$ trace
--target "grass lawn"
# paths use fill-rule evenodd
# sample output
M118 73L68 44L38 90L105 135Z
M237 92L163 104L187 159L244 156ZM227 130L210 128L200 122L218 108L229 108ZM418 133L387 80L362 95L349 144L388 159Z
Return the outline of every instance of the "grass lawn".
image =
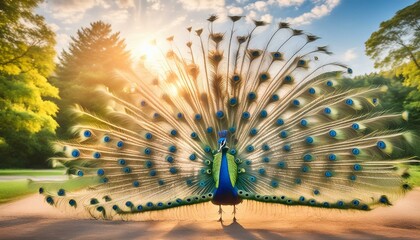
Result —
M76 178L71 180L59 181L33 181L26 179L10 180L0 181L0 203L3 203L18 199L27 195L37 193L41 186L53 190L51 191L56 191L61 188L68 190L72 190L80 188L98 181L96 178L83 177L85 178ZM64 169L52 170L42 170L20 169L0 169L0 176L30 176L35 177L50 176L62 176L66 173Z
M33 193L35 193L37 190L29 188L28 185L29 180L16 180L12 181L0 181L0 203L2 203L17 199L23 196Z
M20 180L0 181L0 203L2 203L17 199L26 195L35 193L38 191L36 186L31 185L29 180L23 179L18 179ZM61 176L66 173L64 169L44 170L20 169L0 169L0 176L30 176L34 177L41 176Z
M20 180L4 181L0 181L0 204L4 203L21 198L27 195L32 194L38 193L39 188L43 187L53 192L57 191L61 188L65 189L69 191L80 189L92 184L98 183L97 177L87 177L85 178L78 178L70 180L63 181L45 182L34 182L30 180Z

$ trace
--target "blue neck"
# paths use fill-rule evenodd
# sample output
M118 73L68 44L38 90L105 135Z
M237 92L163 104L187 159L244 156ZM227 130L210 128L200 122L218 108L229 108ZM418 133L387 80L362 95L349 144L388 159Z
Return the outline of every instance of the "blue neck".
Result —
M222 151L222 157L220 173L219 178L219 185L214 194L214 197L212 201L214 204L221 205L235 205L241 202L241 200L238 195L237 190L237 189L233 187L230 179L228 166L227 153L228 149L224 148Z
M227 190L233 188L230 180L228 166L226 154L227 152L227 148L224 148L222 151L222 160L220 173L219 178L219 188L222 188Z

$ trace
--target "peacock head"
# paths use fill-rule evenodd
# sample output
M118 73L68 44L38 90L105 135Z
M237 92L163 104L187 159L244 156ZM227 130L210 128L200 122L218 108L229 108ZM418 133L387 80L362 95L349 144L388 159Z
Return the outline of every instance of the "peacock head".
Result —
M223 130L218 133L219 137L218 141L219 147L218 151L220 152L221 151L224 149L228 149L227 144L227 134L228 134L227 130Z

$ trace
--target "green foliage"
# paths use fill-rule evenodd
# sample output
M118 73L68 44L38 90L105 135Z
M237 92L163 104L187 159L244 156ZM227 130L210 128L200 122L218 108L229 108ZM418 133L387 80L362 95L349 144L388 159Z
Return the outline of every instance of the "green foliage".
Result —
M382 22L378 31L372 33L370 37L365 43L366 49L366 54L376 61L375 67L383 67L388 65L392 65L396 66L401 64L405 59L409 58L414 61L418 68L419 67L419 63L413 53L419 52L420 38L420 18L419 14L420 10L420 2L417 2L412 5L405 8L397 12L394 17L389 20Z
M117 80L113 77L116 70L122 70L129 71L131 67L131 61L129 52L125 50L126 46L124 40L120 40L119 33L113 33L110 24L99 21L91 23L89 28L82 28L77 32L77 36L73 37L68 50L63 51L60 57L60 65L58 66L57 77L54 81L59 88L62 99L58 104L62 110L58 115L58 121L60 125L58 132L59 136L64 137L68 136L66 131L71 124L71 119L65 110L76 104L93 109L98 105L97 100L90 97L96 86L103 85L112 91L118 91L122 89L125 83Z
M55 66L53 59L55 55L54 47L55 43L54 34L46 24L43 17L33 13L38 4L43 1L37 0L28 0L18 1L6 0L0 2L0 122L0 154L2 158L0 166L45 166L45 160L51 153L47 139L53 138L57 124L54 117L59 108L50 100L58 97L58 90L49 83L47 78L53 71Z
M396 75L401 76L405 78L404 83L404 85L409 86L416 87L419 91L420 89L420 68L412 61L409 62L404 64L396 68L395 69L394 71ZM420 52L417 52L417 58L418 60L420 56Z
M27 131L16 131L7 136L7 143L0 146L0 152L2 159L0 162L0 168L25 168L29 167L34 168L43 168L47 167L47 159L54 154L49 141L55 140L55 134L47 129L44 129L37 133L31 133Z
M420 64L419 60L420 52L419 53L420 45L420 2L419 1L397 12L394 17L381 23L379 30L371 34L370 38L365 42L366 54L374 60L376 68L382 68L391 66L395 69L397 74L401 74L405 79L405 84L418 87L420 90Z
M420 133L420 91L416 90L412 90L407 96L404 102L404 108L409 111L410 115L410 121L413 125L413 127L416 127Z
M380 96L378 96L380 104L380 106L388 111L397 112L409 111L410 116L408 120L408 126L409 126L420 133L420 129L416 128L415 126L420 123L420 118L415 116L420 116L420 92L416 89L412 87L402 85L404 78L400 77L390 74L381 74L371 73L371 74L360 76L358 76L353 79L345 79L344 84L348 87L366 87L387 86L388 90ZM417 100L417 104L415 103Z

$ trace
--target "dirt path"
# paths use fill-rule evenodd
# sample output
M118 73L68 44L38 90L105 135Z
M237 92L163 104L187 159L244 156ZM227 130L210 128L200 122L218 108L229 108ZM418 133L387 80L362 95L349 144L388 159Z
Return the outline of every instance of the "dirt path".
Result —
M0 205L0 239L184 239L281 239L411 239L420 239L420 188L417 188L391 207L379 208L369 212L332 211L321 209L311 209L304 207L289 207L281 206L272 214L267 214L268 208L256 208L252 213L241 211L241 207L238 208L238 223L227 221L222 226L217 220L217 208L212 207L207 210L213 214L204 215L203 219L198 221L186 220L173 220L138 222L108 221L85 219L86 217L77 216L63 213L47 205L40 196L35 195L12 203ZM226 215L225 219L231 219L230 213L231 209L225 208Z

